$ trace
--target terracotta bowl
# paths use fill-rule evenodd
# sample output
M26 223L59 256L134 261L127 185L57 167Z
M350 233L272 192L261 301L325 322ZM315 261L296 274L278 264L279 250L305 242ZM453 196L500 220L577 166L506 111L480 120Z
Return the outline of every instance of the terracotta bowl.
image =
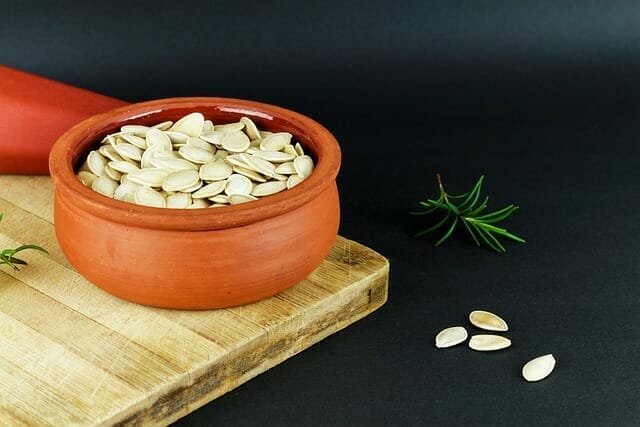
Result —
M304 115L279 107L245 100L197 97L164 99L128 105L90 118L80 123L61 136L52 149L49 160L50 172L55 185L54 219L58 241L69 262L92 283L119 297L142 304L169 308L192 309L211 309L245 304L272 296L296 284L318 267L334 244L339 224L339 199L335 179L339 169L341 156L337 141L326 128ZM139 206L107 198L86 187L75 177L74 171L100 139L126 124L153 124L167 120L175 120L193 111L199 111L215 123L233 122L244 116L250 117L263 130L291 132L317 163L312 175L296 187L252 202L215 209L175 210Z

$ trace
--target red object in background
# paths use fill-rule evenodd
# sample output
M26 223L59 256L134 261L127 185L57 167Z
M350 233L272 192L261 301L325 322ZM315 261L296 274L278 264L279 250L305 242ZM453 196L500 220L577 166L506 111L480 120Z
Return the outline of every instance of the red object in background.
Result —
M0 174L48 174L48 158L50 149L59 136L74 125L89 117L126 104L126 102L31 74L0 65Z

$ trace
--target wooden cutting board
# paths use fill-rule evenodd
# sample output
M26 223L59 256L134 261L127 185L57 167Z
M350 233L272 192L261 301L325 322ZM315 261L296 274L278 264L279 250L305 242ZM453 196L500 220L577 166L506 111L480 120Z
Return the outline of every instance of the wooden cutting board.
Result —
M267 300L236 308L194 312L151 308L127 302L110 295L89 283L70 266L57 244L52 223L52 203L53 185L48 176L0 176L0 210L5 216L0 225L0 248L15 247L25 243L39 244L51 251L49 256L34 252L24 252L22 257L30 264L19 271L0 267L0 425L60 425L168 424L227 392L379 308L387 300L388 262L384 257L358 243L339 237L327 259L306 279L292 288Z

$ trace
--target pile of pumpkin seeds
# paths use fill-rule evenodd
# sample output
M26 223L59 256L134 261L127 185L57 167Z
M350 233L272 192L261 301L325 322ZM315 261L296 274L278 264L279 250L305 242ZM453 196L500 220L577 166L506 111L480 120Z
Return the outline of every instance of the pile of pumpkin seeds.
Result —
M534 358L525 364L522 369L522 375L526 381L532 382L539 381L547 377L554 369L556 361L552 354L548 354ZM488 311L477 310L470 312L469 319L471 324L480 329L497 332L505 332L509 330L507 323L499 316ZM480 334L472 336L468 343L469 348L478 351L495 351L504 349L511 346L511 340L500 335L490 334ZM437 334L435 340L435 344L437 348L448 348L465 342L468 338L468 334L465 328L461 326L455 326L444 329Z
M196 111L187 115L175 122L167 121L150 126L130 125L122 126L119 132L107 135L96 150L91 151L77 173L77 177L83 184L104 195L121 201L159 208L195 208L218 207L248 202L292 188L310 176L315 166L312 158L305 154L301 144L293 141L289 132L271 132L260 130L250 118L244 117L235 123L215 124Z

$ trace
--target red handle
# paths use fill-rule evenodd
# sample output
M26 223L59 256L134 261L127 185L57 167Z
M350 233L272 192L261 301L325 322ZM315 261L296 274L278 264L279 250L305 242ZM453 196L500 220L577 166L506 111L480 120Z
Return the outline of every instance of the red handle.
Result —
M65 84L0 65L0 174L16 173L21 174L48 174L48 158L50 149L59 136L72 126L88 117L126 104L126 102Z

